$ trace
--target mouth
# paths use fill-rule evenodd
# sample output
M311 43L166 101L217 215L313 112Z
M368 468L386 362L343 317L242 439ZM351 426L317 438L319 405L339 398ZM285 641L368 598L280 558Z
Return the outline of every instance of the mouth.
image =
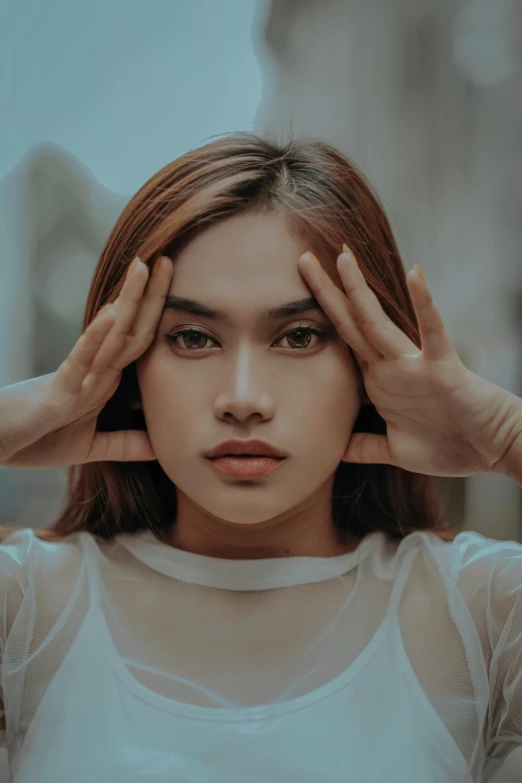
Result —
M275 457L268 455L252 455L242 454L240 455L223 455L219 457L207 458L218 471L224 474L232 476L237 478L252 479L265 477L281 466L282 463L286 461L286 457Z
M281 457L276 457L272 455L268 454L249 454L245 453L237 454L233 454L224 454L214 457L207 457L212 460L227 458L239 458L262 459L285 459Z
M260 457L265 458L275 458L277 459L286 458L288 455L270 443L267 443L257 439L250 440L230 440L222 443L205 453L206 457L211 459L225 457L237 457L235 456L250 458Z

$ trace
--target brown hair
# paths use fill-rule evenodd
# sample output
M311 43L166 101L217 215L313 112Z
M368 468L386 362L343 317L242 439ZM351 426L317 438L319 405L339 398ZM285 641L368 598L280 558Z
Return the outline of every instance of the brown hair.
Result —
M257 211L281 213L290 231L320 258L324 269L343 291L335 262L345 242L355 254L366 279L387 315L417 346L421 345L416 318L407 287L404 268L385 211L363 175L348 158L324 141L302 138L283 144L248 133L232 133L190 151L155 173L137 192L120 215L104 247L90 286L83 322L84 330L103 304L117 299L127 268L136 255L150 268L159 255L169 255L174 262L181 249L205 228L238 214ZM69 468L67 495L59 518L47 529L34 531L40 538L61 539L76 531L84 530L108 539L119 533L150 528L161 536L174 524L176 513L176 489L157 462L90 463ZM448 530L439 509L435 478L383 464L340 463L335 474L332 498L332 519L340 533L358 537L379 529L397 540L416 530L430 530L447 541L457 534ZM119 387L98 416L97 430L145 429L143 412L131 409L130 402L140 394L134 361L124 369ZM386 424L372 405L362 405L354 430L386 434Z

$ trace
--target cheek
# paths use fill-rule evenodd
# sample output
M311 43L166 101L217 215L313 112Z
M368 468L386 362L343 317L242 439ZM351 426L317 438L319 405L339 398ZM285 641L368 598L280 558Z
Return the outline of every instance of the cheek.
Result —
M289 440L293 441L301 456L305 457L310 454L314 454L314 463L326 465L330 468L336 465L346 448L359 412L361 400L358 377L351 363L334 356L331 362L326 362L306 380L302 379L294 390L294 397L284 395L284 417L287 421Z
M323 383L317 386L300 406L300 417L302 425L309 431L315 431L315 437L323 438L331 443L336 440L345 441L346 436L350 434L360 408L360 398L356 381L347 378L345 382L329 382L326 378Z
M173 372L172 368L167 361L159 355L153 355L139 361L136 367L137 374L144 414L150 434L166 424L178 411L183 411L189 395L180 387L179 380Z
M318 371L314 385L315 396L328 416L349 420L358 413L361 401L361 384L362 380L359 368L343 344L338 349Z
M201 418L202 412L208 410L208 398L203 398L205 391L205 384L187 382L178 368L174 368L170 357L157 354L140 361L136 368L144 416L148 433L155 451L160 461L171 464L176 455L184 455L192 449L197 428L194 424ZM179 448L172 449L175 442Z

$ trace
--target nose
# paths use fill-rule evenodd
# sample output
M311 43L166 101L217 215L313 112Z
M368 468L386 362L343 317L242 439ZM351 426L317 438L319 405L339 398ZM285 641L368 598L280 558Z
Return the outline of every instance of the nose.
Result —
M240 350L231 368L226 370L226 385L218 394L214 402L214 410L216 417L225 419L231 417L243 422L253 415L259 416L263 419L270 419L274 414L274 399L267 387L267 383L270 379L267 375L266 367L262 367L261 361L256 364L253 360L252 352L245 347Z

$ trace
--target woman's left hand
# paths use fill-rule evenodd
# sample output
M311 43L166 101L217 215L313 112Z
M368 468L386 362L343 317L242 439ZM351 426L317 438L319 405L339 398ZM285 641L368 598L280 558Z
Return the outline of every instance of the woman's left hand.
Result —
M345 292L341 291L308 253L299 258L299 269L323 310L351 349L362 373L367 396L387 425L387 435L353 432L343 462L390 464L412 472L435 476L463 477L486 472L503 472L502 461L515 440L522 436L522 400L504 389L471 372L461 361L444 327L440 314L422 277L414 272L407 275L408 288L418 320L422 346L421 351L385 314L377 298L368 285L351 252L346 248L338 258L337 267Z

